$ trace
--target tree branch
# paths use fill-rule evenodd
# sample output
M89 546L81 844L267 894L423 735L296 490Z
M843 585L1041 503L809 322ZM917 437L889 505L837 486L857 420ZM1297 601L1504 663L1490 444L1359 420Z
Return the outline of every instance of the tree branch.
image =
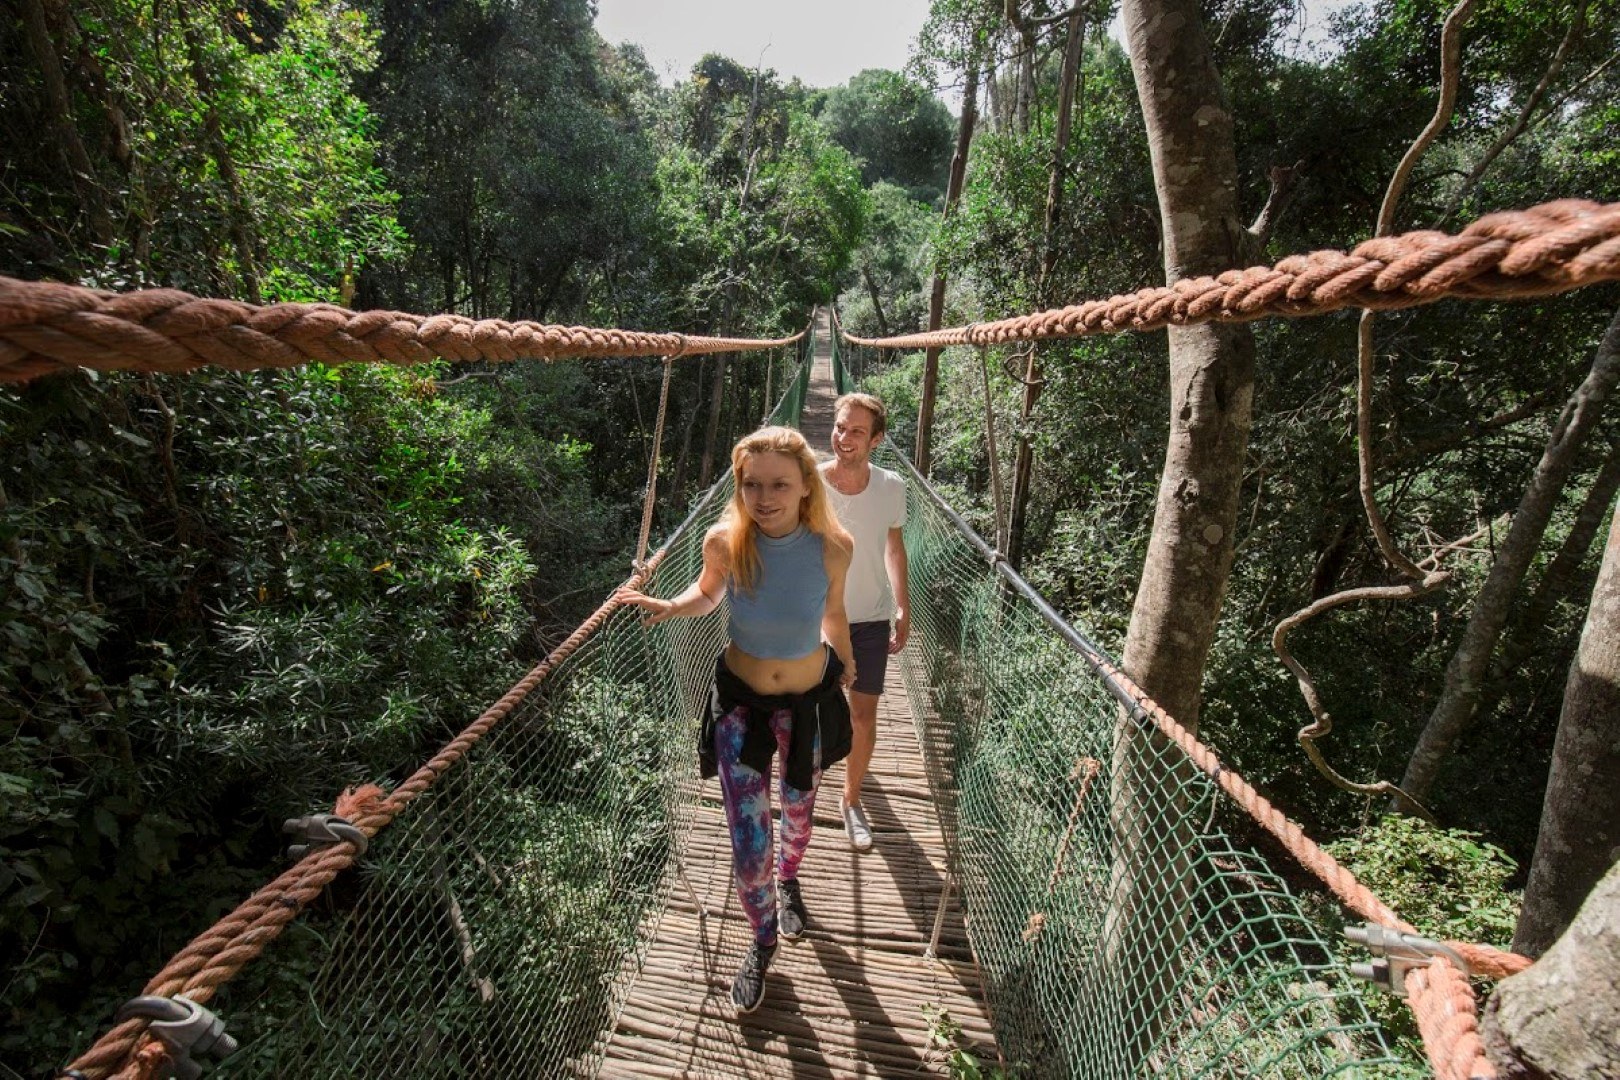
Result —
M1405 809L1432 822L1434 818L1430 812L1391 781L1382 780L1369 783L1351 781L1328 765L1315 741L1332 732L1333 720L1322 703L1313 680L1306 668L1296 660L1286 645L1286 639L1292 631L1323 612L1353 602L1365 600L1407 600L1441 589L1450 576L1447 572L1436 570L1424 576L1422 580L1399 585L1353 588L1322 598L1281 621L1273 631L1272 646L1281 661L1295 677L1315 721L1298 732L1297 739L1316 769L1337 787L1350 792L1371 796L1390 795L1399 801Z
M1538 391L1521 404L1483 421L1473 422L1430 439L1412 443L1390 455L1385 466L1394 467L1418 458L1449 450L1469 440L1510 425L1537 413L1545 407L1549 394Z
M1272 166L1269 171L1270 189L1266 203L1247 232L1256 253L1262 252L1268 243L1277 221L1290 200L1296 187L1299 174L1306 162L1302 159L1291 166Z
M1512 126L1503 132L1469 172L1457 190L1446 204L1438 220L1443 223L1452 216L1492 163L1528 126L1531 116L1564 64L1571 50L1584 31L1587 0L1577 0L1576 9L1570 26L1550 62L1546 71L1527 99Z

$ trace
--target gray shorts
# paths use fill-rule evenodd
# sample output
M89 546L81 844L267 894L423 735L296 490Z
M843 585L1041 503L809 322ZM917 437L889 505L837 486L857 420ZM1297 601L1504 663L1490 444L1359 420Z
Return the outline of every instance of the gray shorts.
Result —
M880 696L884 692L886 671L889 657L888 648L891 638L891 625L889 620L851 623L851 645L856 668L856 680L853 686L853 691Z

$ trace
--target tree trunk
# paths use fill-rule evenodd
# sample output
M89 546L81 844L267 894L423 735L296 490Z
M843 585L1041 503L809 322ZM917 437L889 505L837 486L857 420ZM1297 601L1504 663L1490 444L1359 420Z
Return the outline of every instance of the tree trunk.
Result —
M257 269L257 247L250 215L215 102L215 87L206 63L202 42L194 26L182 15L184 36L187 43L191 73L202 105L205 140L225 188L227 221L238 263L238 273L244 298L256 304L262 301Z
M1572 596L1577 584L1577 575L1620 487L1620 442L1611 447L1563 544L1512 627L1477 708L1478 715L1490 715L1520 668L1543 640L1546 622L1556 604Z
M728 358L728 354L720 353L715 355L716 366L711 380L708 410L699 474L698 485L700 489L707 488L712 476L723 410Z
M889 337L890 333L887 322L883 312L880 293L871 272L869 265L862 264L862 275L874 307L874 313L879 337Z
M1049 169L1049 182L1044 219L1041 262L1036 291L1037 303L1042 306L1050 305L1050 278L1057 259L1056 232L1061 213L1068 143L1070 139L1076 86L1085 37L1085 23L1082 15L1077 12L1068 17L1067 38L1061 75L1054 147ZM1033 446L1030 432L1034 410L1044 385L1039 372L1039 348L1031 345L1026 366L1008 531L1007 559L1014 570L1021 570L1025 544L1026 524L1033 472Z
M718 448L718 437L721 426L727 372L730 358L727 353L715 354L717 366L711 383L710 404L699 474L699 489L707 488L710 482ZM748 110L744 123L742 154L744 173L739 190L738 209L740 218L745 221L757 159L753 144L759 109L760 69L756 67ZM741 271L741 255L733 256L724 293L724 301L721 321L722 333L734 333L737 307L736 288Z
M1171 427L1147 559L1132 614L1124 657L1127 672L1181 723L1196 731L1202 674L1228 580L1243 463L1250 429L1255 349L1251 332L1239 324L1169 329ZM1239 225L1233 126L1195 0L1128 0L1123 9L1133 67L1146 122L1163 227L1167 284L1185 277L1219 273L1238 264Z
M1568 677L1537 841L1513 945L1515 950L1536 957L1565 932L1588 893L1620 856L1620 513L1612 518L1606 549L1577 652ZM1620 908L1614 908L1610 917L1620 916ZM1612 987L1620 993L1620 980ZM1619 963L1610 972L1620 973Z
M1578 1080L1620 1077L1620 867L1610 869L1579 910L1568 932L1531 968L1502 982L1483 1009L1481 1032L1487 1052L1503 1080ZM1611 662L1608 672L1611 709L1614 703L1613 680L1620 672ZM1609 630L1620 631L1620 619L1610 615Z
M1170 429L1149 548L1127 635L1123 668L1186 728L1196 731L1204 665L1213 640L1231 566L1243 465L1251 423L1255 347L1246 325L1209 325L1168 330L1171 406ZM1196 0L1125 0L1123 18L1147 132L1164 239L1166 282L1241 266L1233 124ZM1115 745L1112 813L1117 837L1108 935L1110 964L1140 987L1139 1024L1131 1043L1135 1055L1145 1055L1179 1003L1175 996L1186 937L1194 830L1183 820L1188 763L1161 738L1122 715Z
M1021 46L1017 59L1017 75L1015 79L1015 117L1016 131L1020 134L1027 134L1033 109L1035 76L1035 58L1037 43L1035 27L1030 21L1024 18L1019 8L1019 0L1004 0L1003 8L1006 18L1018 35Z
M1587 377L1565 406L1513 519L1507 538L1502 542L1456 651L1447 667L1443 693L1417 742L1400 787L1415 800L1425 800L1457 740L1473 724L1482 686L1513 599L1533 558L1584 440L1599 421L1608 398L1620 377L1620 315L1618 311L1602 340Z
M976 119L977 97L980 74L977 50L970 55L956 145L950 168L943 218L948 219L956 206L964 183L966 165ZM937 389L940 348L928 348L925 353L925 366L919 411L914 464L925 478L929 473L931 460L931 428ZM934 331L942 326L946 280L936 252L935 258L936 268L931 287L928 331Z
M688 473L693 437L702 397L703 373L707 358L699 357L691 394L683 395L682 400L688 405L683 426L682 437L672 481L671 492L683 493Z
M92 165L75 124L58 47L50 32L47 14L42 0L22 0L21 11L26 37L41 75L51 135L68 171L97 243L106 244L112 240L112 226Z

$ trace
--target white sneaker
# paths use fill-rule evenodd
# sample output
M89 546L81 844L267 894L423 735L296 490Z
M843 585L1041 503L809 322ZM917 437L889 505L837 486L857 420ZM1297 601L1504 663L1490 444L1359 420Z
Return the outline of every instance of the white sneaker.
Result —
M843 816L846 833L852 848L861 852L869 851L873 844L873 836L862 807L858 804L843 806Z

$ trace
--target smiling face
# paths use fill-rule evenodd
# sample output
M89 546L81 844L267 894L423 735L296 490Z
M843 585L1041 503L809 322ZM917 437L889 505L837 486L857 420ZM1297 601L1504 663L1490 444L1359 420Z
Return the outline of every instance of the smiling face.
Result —
M797 458L784 453L767 452L749 454L742 463L738 480L744 508L752 521L768 536L776 537L785 536L797 528L808 489Z
M840 465L859 467L868 463L873 448L882 438L882 434L874 434L876 419L871 411L859 405L847 404L836 414L832 436L832 448Z

